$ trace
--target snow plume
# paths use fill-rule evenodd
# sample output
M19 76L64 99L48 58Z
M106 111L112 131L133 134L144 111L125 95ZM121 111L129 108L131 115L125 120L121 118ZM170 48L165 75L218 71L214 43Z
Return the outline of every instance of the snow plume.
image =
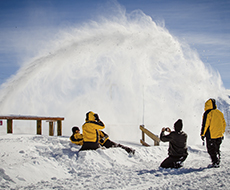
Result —
M143 124L155 134L159 134L163 126L173 127L173 123L179 118L183 119L184 130L189 136L190 143L194 142L199 136L201 121L205 101L210 97L215 98L221 97L225 99L225 90L222 86L220 75L204 65L196 52L190 49L188 45L171 35L165 27L159 25L141 11L135 11L129 14L124 11L118 11L120 15L113 18L105 18L84 24L80 27L74 28L60 34L59 39L53 43L54 47L32 61L24 65L15 76L11 77L6 83L1 86L0 101L0 114L38 115L45 116L62 116L66 118L63 124L63 135L70 135L72 126L76 125L80 127L84 123L85 113L91 110L97 113L106 126L105 130L112 139L134 141L139 141L141 134L138 125Z

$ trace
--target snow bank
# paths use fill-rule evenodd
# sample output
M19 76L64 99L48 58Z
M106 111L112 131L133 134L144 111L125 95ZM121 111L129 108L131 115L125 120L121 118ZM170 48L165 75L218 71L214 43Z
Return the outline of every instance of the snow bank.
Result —
M120 148L103 149L99 149L95 151L86 151L78 153L80 146L71 144L68 137L56 137L25 135L4 135L0 137L0 160L1 164L0 169L0 189L77 189L81 190L86 189L139 189L220 189L229 189L230 181L229 174L230 176L230 159L229 145L230 139L226 138L223 142L221 148L221 168L207 168L207 165L211 162L205 147L201 145L193 145L188 147L189 156L185 162L183 168L177 169L165 169L159 168L160 164L167 155L168 143L163 143L159 146L144 147L138 144L127 142L119 142L125 145L135 148L136 152L134 156L129 155L126 151Z

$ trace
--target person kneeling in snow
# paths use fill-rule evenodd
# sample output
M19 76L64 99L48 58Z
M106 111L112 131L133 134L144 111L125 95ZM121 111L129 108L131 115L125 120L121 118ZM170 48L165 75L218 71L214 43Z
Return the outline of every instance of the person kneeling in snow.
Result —
M88 150L95 150L99 148L100 146L98 141L99 139L99 129L104 129L105 127L104 123L100 120L98 114L95 114L95 113L91 111L87 113L86 116L85 122L82 127L83 133L83 144L79 151Z
M120 147L125 150L130 154L130 153L134 154L135 152L135 150L120 144L118 144L110 140L108 135L104 132L99 130L99 141L100 145L105 147L107 148L116 147Z
M182 162L184 162L186 160L187 156L188 155L186 141L187 143L187 135L185 132L181 131L183 126L182 121L183 120L179 119L174 123L174 129L176 130L171 132L170 128L162 128L162 131L160 135L160 140L164 142L169 142L169 146L168 153L169 157L164 160L161 164L160 167L165 168L178 168L182 167ZM170 133L167 135L164 134L165 130L166 131Z
M84 135L80 134L80 129L78 127L74 126L72 129L72 134L70 138L70 141L75 144L78 145L83 145L83 136Z

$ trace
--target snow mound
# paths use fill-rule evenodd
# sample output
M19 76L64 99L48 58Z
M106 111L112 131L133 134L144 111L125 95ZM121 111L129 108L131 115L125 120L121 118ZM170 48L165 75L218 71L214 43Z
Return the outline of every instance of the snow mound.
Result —
M230 140L226 137L221 147L222 153L221 168L207 168L207 165L211 162L204 145L194 145L188 147L189 156L185 162L183 168L177 169L165 169L159 168L160 163L167 155L168 143L162 143L158 146L144 147L137 143L127 142L119 142L136 150L135 155L130 155L124 150L120 148L100 149L93 151L89 151L77 152L81 147L70 143L69 137L55 137L32 135L4 135L0 137L0 159L1 163L0 170L0 189L71 189L75 188L80 189L182 189L228 189L230 182L229 178L230 172L229 168L230 162L230 154L228 146Z

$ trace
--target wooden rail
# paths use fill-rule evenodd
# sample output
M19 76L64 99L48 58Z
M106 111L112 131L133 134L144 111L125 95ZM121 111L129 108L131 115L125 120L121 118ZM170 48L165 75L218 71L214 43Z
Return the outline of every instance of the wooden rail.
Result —
M151 146L149 145L145 142L145 134L149 136L150 138L154 140L154 146L159 146L160 139L155 135L144 127L144 125L140 125L140 128L142 132L142 139L140 141L142 145L147 146Z
M6 119L7 121L7 133L13 133L13 120L36 120L37 122L37 134L40 135L42 134L42 120L45 120L49 122L49 135L52 136L54 135L53 128L53 124L56 120L57 124L57 135L60 136L62 135L62 120L64 120L64 118L62 117L48 117L30 116L24 116L18 115L20 116L14 115L16 116L0 116L0 119Z

